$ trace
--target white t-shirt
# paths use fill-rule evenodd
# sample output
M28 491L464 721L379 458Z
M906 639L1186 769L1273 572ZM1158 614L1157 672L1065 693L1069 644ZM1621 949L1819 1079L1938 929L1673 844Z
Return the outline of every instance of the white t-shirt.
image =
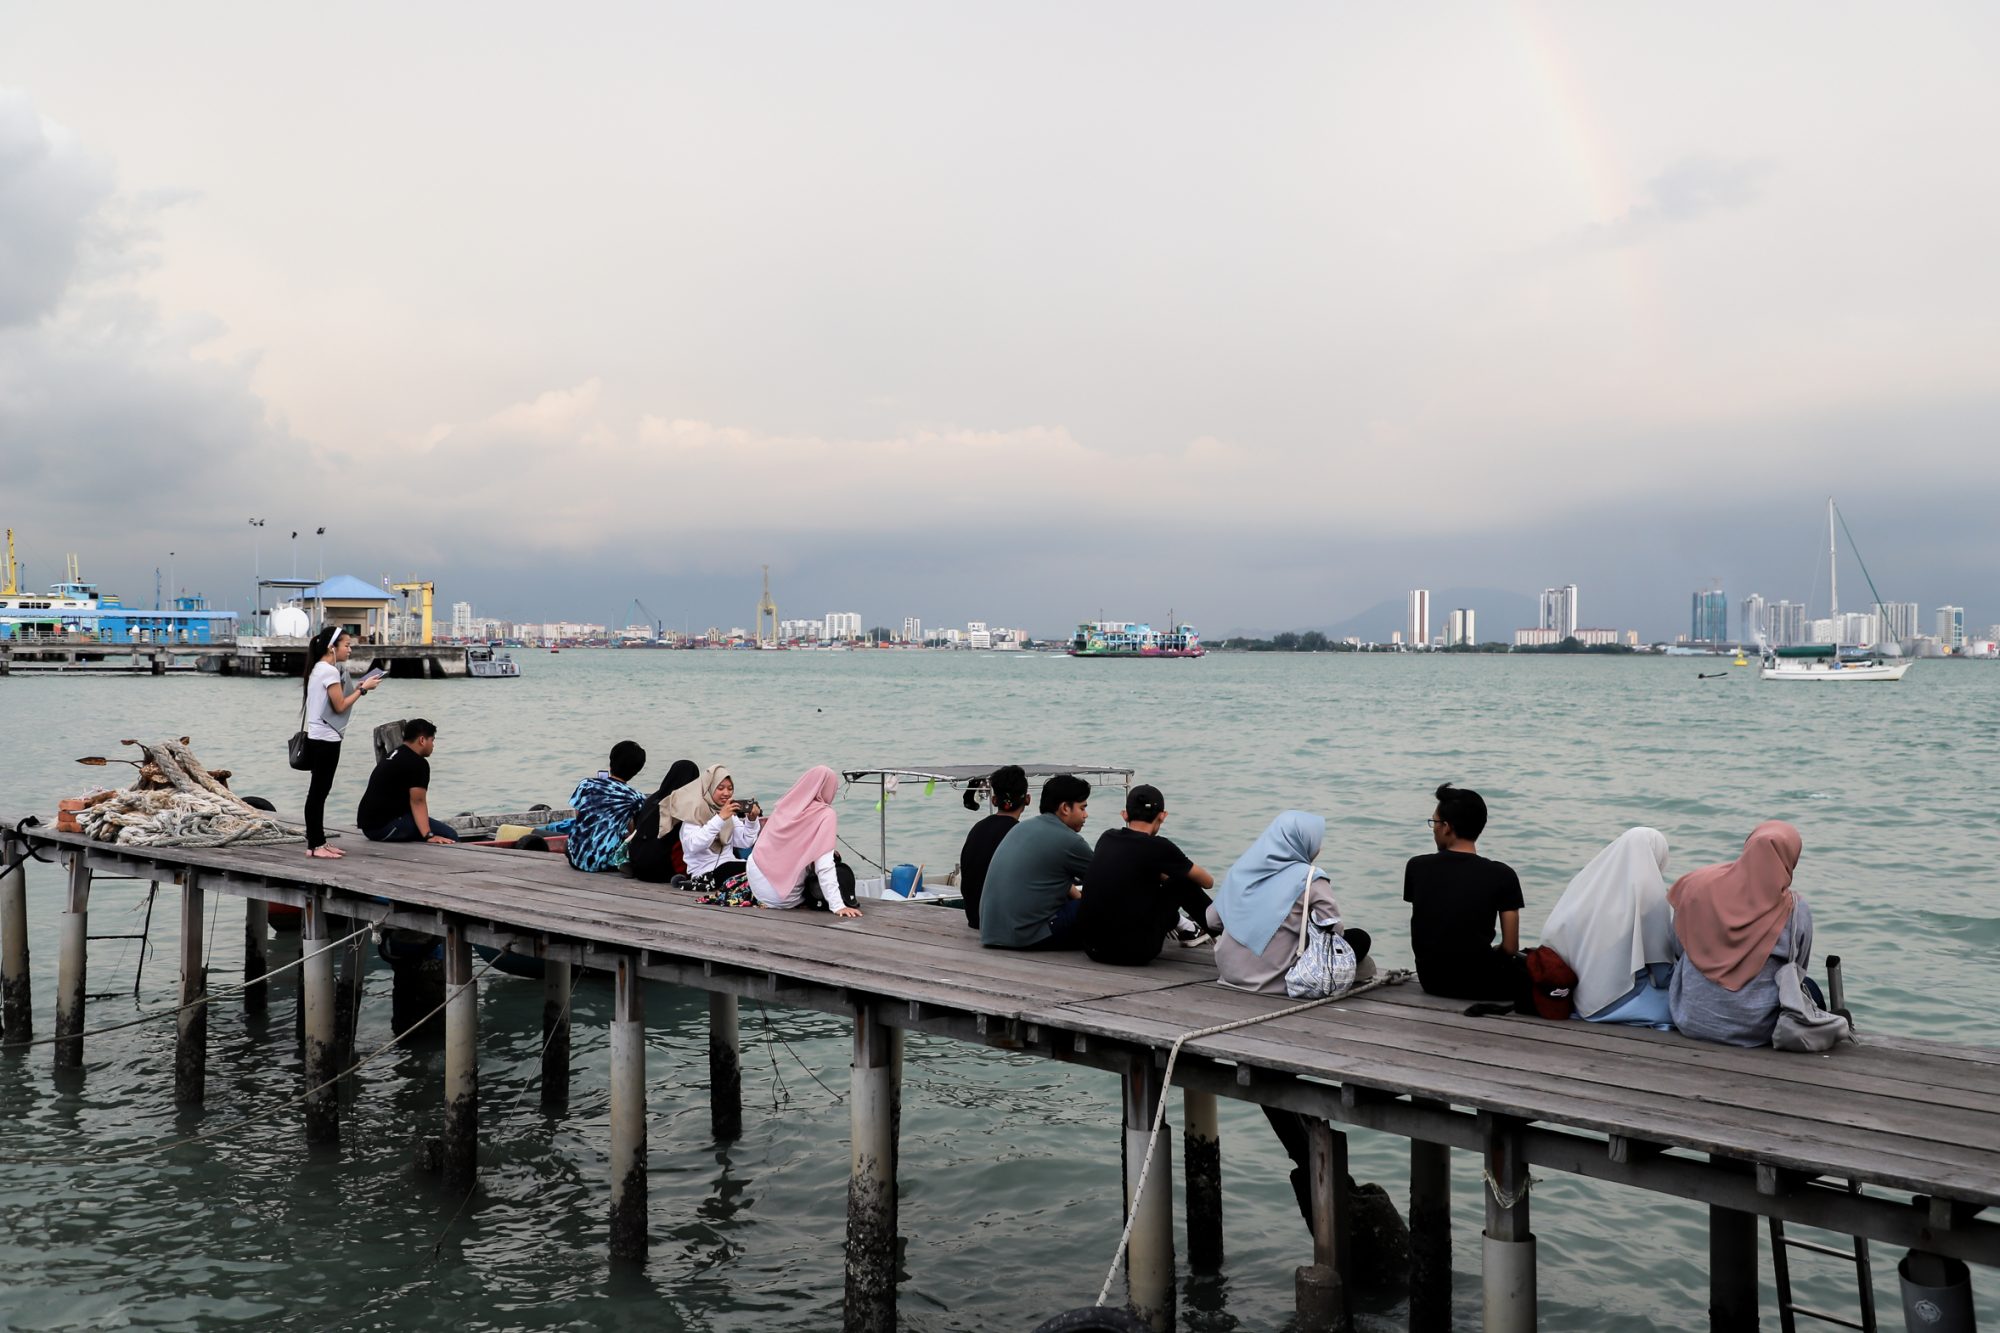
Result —
M789 909L800 907L804 900L804 887L807 877L816 875L822 896L832 911L844 905L839 890L833 852L826 853L802 871L799 881L787 891L773 885L758 867L753 852L746 865L746 878L754 898L766 908Z
M339 743L352 711L342 712L333 709L328 693L328 686L344 683L340 668L323 660L312 669L306 689L306 734L311 739Z

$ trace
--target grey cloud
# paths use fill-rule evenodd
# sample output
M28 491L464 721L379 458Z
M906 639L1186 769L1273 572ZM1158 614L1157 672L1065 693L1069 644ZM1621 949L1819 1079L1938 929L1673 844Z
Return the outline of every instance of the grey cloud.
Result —
M1616 218L1584 228L1575 241L1582 248L1614 248L1637 243L1666 228L1698 221L1714 214L1744 209L1758 201L1775 164L1763 159L1729 159L1699 156L1682 159L1646 183L1644 199Z
M25 95L0 89L0 327L31 323L52 311L69 284L85 242L88 222L112 192L109 173L83 153L67 136L45 124Z

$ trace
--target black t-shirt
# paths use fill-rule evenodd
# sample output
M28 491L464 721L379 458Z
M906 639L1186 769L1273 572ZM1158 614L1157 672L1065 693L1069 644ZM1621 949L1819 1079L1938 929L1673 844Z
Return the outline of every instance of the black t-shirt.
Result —
M400 746L374 768L358 808L356 823L364 831L379 829L412 812L409 794L412 788L428 788L430 773L428 761L414 754L405 746Z
M1522 909L1523 901L1519 878L1510 866L1472 853L1440 852L1411 858L1406 867L1403 899L1411 904L1411 942L1421 980L1427 972L1439 978L1485 966L1494 944L1499 912Z
M1100 836L1084 881L1078 921L1088 956L1099 962L1132 965L1147 963L1160 953L1166 931L1172 928L1178 914L1178 895L1170 881L1184 877L1194 864L1171 839L1126 828L1112 828Z
M1019 821L1014 816L994 813L974 825L965 839L960 856L960 889L968 924L976 930L979 926L979 908L985 880L995 851L1006 834L1018 826Z

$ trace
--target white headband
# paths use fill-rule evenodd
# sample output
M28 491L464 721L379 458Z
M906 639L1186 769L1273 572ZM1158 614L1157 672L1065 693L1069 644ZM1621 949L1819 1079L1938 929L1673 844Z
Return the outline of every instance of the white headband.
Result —
M337 643L343 632L344 627L336 626L328 642L328 647L331 648Z

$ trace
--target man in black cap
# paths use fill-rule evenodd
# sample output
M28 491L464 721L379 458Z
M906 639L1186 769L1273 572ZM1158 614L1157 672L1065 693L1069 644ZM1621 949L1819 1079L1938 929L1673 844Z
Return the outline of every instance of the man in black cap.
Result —
M1084 879L1078 922L1087 955L1097 962L1140 966L1157 957L1183 911L1192 923L1202 921L1211 902L1205 891L1214 887L1212 875L1187 857L1175 843L1158 835L1167 814L1162 793L1152 785L1142 784L1127 791L1123 810L1124 827L1108 830L1099 840ZM1179 937L1182 944L1194 946L1207 940L1198 927Z

